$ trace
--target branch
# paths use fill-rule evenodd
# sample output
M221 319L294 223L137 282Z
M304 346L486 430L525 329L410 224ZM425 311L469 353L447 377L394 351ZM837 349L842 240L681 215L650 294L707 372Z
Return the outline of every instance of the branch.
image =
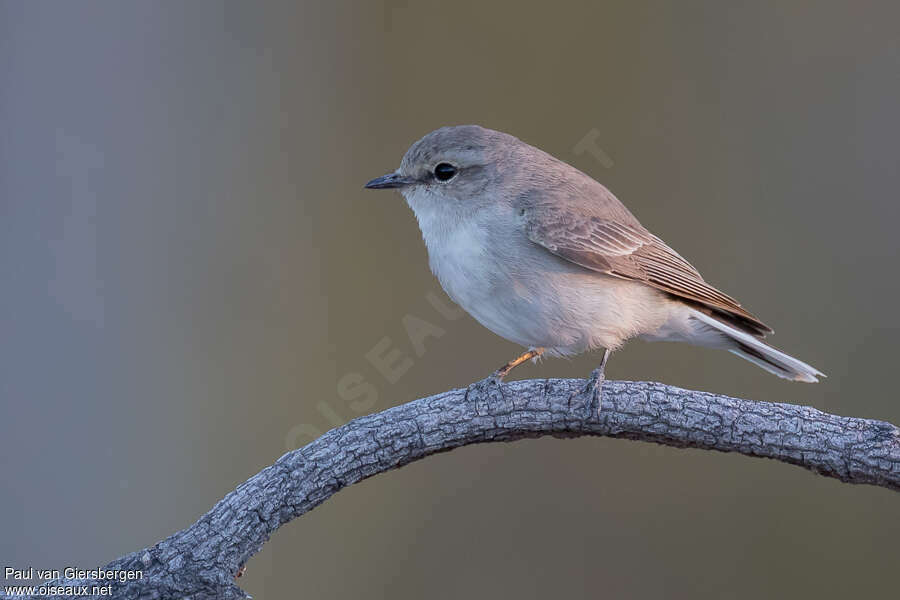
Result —
M584 405L583 380L522 380L498 386L485 382L418 400L354 420L328 432L303 448L291 451L231 492L193 525L150 547L113 561L105 569L142 571L143 579L112 583L115 598L245 598L232 579L280 526L308 512L347 485L436 453L475 443L514 440L551 435L558 437L605 436L778 459L848 483L873 484L900 491L900 429L887 422L831 415L812 408L787 404L751 401L682 389L657 383L611 381L604 383L602 412ZM58 580L47 585L107 585L109 580Z

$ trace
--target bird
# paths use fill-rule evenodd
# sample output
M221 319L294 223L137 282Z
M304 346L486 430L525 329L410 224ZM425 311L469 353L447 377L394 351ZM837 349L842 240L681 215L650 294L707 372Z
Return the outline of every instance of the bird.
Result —
M509 134L472 124L437 128L411 145L395 171L369 181L364 188L399 190L416 217L428 252L429 266L448 296L490 331L527 349L495 371L489 379L498 385L519 364L545 356L571 356L603 348L602 359L587 382L588 402L601 408L602 385L609 356L629 340L674 341L727 350L778 376L792 381L815 382L825 374L763 341L773 330L728 295L709 284L689 262L648 229L602 184L574 167Z

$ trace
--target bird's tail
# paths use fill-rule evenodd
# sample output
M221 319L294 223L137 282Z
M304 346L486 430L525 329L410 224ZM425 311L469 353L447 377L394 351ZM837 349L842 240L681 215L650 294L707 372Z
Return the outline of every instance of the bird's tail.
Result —
M780 377L791 380L813 383L818 381L817 377L825 377L825 375L813 367L780 351L764 342L760 338L701 311L693 309L691 316L724 336L727 341L725 347L735 354Z

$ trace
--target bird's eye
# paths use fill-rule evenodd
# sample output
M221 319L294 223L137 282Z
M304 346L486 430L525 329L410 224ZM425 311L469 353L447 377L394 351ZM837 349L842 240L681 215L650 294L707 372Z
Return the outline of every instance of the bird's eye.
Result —
M449 163L440 163L434 167L434 175L437 180L443 182L450 180L457 174L457 168Z

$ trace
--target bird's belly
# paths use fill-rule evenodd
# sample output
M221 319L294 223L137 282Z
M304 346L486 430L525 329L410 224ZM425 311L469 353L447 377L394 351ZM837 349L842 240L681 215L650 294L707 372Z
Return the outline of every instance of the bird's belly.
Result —
M433 271L450 297L484 326L505 339L527 347L543 347L559 354L575 354L598 347L616 348L627 339L658 327L664 318L659 312L661 294L643 285L589 271L560 259L535 246L519 248L509 256L491 251L470 236L464 242L440 248L429 248L429 259Z

